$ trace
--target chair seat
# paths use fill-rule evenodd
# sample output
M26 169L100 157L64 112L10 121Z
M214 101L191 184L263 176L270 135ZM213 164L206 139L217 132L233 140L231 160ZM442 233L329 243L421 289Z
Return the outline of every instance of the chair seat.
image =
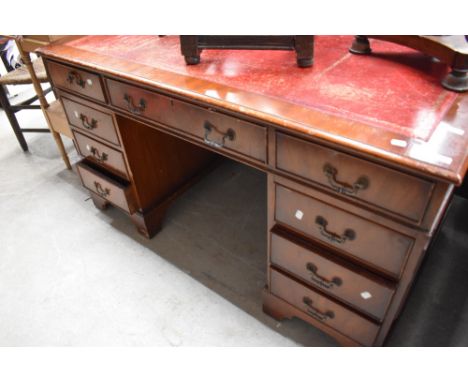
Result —
M24 64L22 66L0 77L0 85L16 85L31 84L32 82L31 77L27 68ZM47 74L41 57L33 61L33 67L37 77L40 82L48 82Z

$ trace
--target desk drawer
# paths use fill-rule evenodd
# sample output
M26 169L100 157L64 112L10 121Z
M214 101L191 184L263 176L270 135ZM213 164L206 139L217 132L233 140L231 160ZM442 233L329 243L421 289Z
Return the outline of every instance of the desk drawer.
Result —
M390 212L404 217L416 222L421 222L431 197L434 183L387 168L316 144L283 134L277 133L277 168L328 187L336 192L347 195L384 209Z
M113 120L112 115L102 112L67 99L67 98L62 97L64 108L70 124L72 127L80 129L87 132L87 133L103 139L106 141L115 145L120 146L119 140Z
M270 268L270 287L271 293L284 300L307 314L311 317L333 328L364 345L372 345L379 330L379 326L371 321L364 318L339 304L332 301L326 297Z
M111 148L92 139L74 130L75 139L78 147L79 154L100 165L115 171L127 179L129 178L123 154L121 152Z
M84 161L82 161L76 165L83 184L87 189L101 197L116 206L131 214L136 211L136 205L131 190L130 185L122 183L110 176L102 173Z
M271 233L271 249L270 260L272 264L276 265L300 278L305 282L329 293L380 320L383 319L394 292L394 288L390 287L385 282L379 282L375 278L366 277L362 271L358 273L321 255L316 251L309 250L290 241L274 233Z
M275 217L276 221L291 227L341 252L363 261L394 277L398 278L412 247L414 239L406 236L393 230L337 208L311 197L304 195L280 185L276 184L275 189L276 200L275 207Z
M57 87L71 91L97 100L105 103L105 98L100 78L97 74L90 73L84 70L74 68L48 61L47 63L48 71L54 85Z
M126 111L183 131L203 140L207 145L217 149L235 152L246 156L264 163L266 162L267 142L267 128L216 112L212 111L187 103L116 81L107 79L107 84L110 96L110 102L115 106Z

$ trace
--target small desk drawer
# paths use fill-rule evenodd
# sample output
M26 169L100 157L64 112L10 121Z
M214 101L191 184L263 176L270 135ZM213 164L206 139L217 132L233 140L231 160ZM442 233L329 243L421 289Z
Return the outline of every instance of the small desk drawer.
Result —
M127 179L129 179L128 172L125 163L124 157L121 152L111 148L92 139L74 130L75 139L78 147L79 154L100 165L115 171Z
M270 268L270 287L271 293L287 302L306 313L311 317L329 326L364 345L372 345L379 330L379 326L371 321L364 318L339 304L332 301L326 297L298 283L286 276Z
M119 140L113 120L112 115L102 112L67 99L67 98L62 97L63 105L69 122L72 127L80 129L87 132L115 145L120 146Z
M290 226L316 240L322 242L340 252L348 254L373 266L398 279L400 273L413 244L414 239L383 226L337 208L311 197L304 195L280 185L276 184L275 189L276 199L275 218L277 222Z
M96 74L91 73L83 70L48 61L47 63L48 71L52 81L55 86L64 89L95 99L102 102L105 102L105 98L101 83L100 77Z
M277 168L328 187L338 193L347 195L384 209L390 212L404 217L417 223L421 221L423 217L431 197L434 183L387 168L316 144L283 134L277 132Z
M375 277L372 279L363 275L363 272L358 273L319 254L296 244L274 233L271 233L271 252L270 257L271 263L297 276L307 283L327 292L382 321L395 290L383 282L378 282Z
M246 156L264 163L266 162L267 142L267 131L265 127L251 123L217 112L212 111L181 101L176 100L165 96L116 81L107 79L107 84L109 91L111 104L130 113L146 118L183 131L203 140L209 146L217 149L235 152Z
M100 172L82 160L81 162L76 165L83 184L87 189L101 197L116 206L131 214L136 211L136 204L133 197L130 186L128 184L124 184L111 177Z

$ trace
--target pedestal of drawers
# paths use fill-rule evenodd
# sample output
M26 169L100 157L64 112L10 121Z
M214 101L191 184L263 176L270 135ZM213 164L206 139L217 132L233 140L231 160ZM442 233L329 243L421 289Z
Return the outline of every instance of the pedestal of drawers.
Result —
M386 216L375 211L373 207L365 208L351 201L332 188L330 192L305 185L277 175L269 175L269 226L268 285L264 292L264 311L279 319L299 317L333 336L342 344L371 346L382 344L404 301L431 237L432 230L404 224L394 220L391 213ZM431 203L437 203L439 212L445 208L451 190L446 190L446 197L438 198L423 194L421 198L429 201L421 213L423 224L433 227L441 214L435 215L434 220L429 223L426 214L433 209ZM415 195L414 190L409 190L407 196ZM431 187L427 187L430 193L435 192ZM368 184L373 185L371 176Z

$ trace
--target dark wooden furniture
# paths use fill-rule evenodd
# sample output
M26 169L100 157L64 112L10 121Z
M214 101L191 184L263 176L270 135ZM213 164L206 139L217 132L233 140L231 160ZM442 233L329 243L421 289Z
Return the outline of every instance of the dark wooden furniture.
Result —
M180 37L181 52L187 64L192 65L200 63L200 55L203 49L230 49L253 50L294 50L296 53L296 59L298 67L310 67L313 63L313 58L314 36L270 36L254 36L242 35L238 36L220 35L184 35Z
M50 87L45 90L42 88L41 83L45 83L49 81L43 64L41 59L32 60L30 53L37 48L58 40L65 36L33 35L24 35L20 36L7 36L8 39L14 40L24 65L17 69L0 78L0 100L3 107L21 147L24 151L28 151L28 146L23 134L27 132L50 132L56 143L58 149L67 168L71 170L71 165L62 140L61 135L62 134L72 139L72 134L60 102L61 101L55 100L49 103L45 96L51 89ZM25 109L42 109L48 125L48 129L42 128L26 129L28 128L21 128L16 117L15 113ZM11 104L5 92L4 85L23 85L26 84L32 84L36 93L28 99L14 105ZM38 100L39 105L32 105Z
M468 97L447 91L438 85L439 72L425 66L425 57L416 57L411 66L389 61L377 62L346 53L352 36L317 36L315 40L317 56L315 65L307 72L284 62L284 56L262 52L262 68L249 64L259 58L237 51L206 51L208 64L187 67L179 53L176 37L112 36L88 36L41 49L50 76L63 104L81 154L86 158L77 165L84 185L88 188L97 207L117 206L131 217L142 234L150 238L160 229L165 211L171 202L211 165L217 153L268 173L268 232L267 286L264 291L264 311L278 319L297 317L324 331L345 345L381 345L402 307L426 250L443 217L455 186L461 185L467 169L468 117ZM383 82L367 81L367 75L379 74ZM382 42L390 52L406 48ZM212 60L211 54L223 60Z
M9 121L19 143L23 151L28 151L28 146L23 133L32 132L50 132L50 130L46 128L21 128L15 114L22 110L26 110L41 109L41 106L34 104L40 97L36 94L32 95L26 99L14 104L11 103L4 86L32 84L32 78L26 66L22 66L0 77L0 103ZM37 80L42 83L47 82L48 81L44 67L40 58L32 64L37 75ZM52 89L49 88L42 93L46 94Z
M349 51L355 54L370 54L371 50L369 42L369 38L392 42L412 48L438 59L447 64L452 70L445 76L441 83L445 88L459 92L464 92L468 91L468 36L434 36L412 35L375 35L363 36L361 35L356 37Z

